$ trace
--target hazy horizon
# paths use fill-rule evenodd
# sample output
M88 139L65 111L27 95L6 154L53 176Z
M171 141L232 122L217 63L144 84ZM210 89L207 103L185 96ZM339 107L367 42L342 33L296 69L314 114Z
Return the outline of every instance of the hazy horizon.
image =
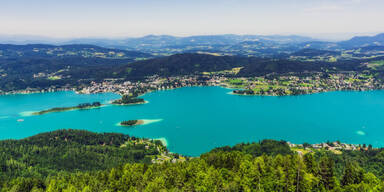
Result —
M37 0L33 1L21 0L4 0L0 9L0 35L25 35L67 39L80 38L112 38L139 37L151 34L160 35L184 36L226 34L277 35L301 35L324 39L342 40L357 35L370 35L384 31L384 25L377 20L384 17L384 13L381 9L384 5L384 1L380 0L272 0L268 1L234 0L197 0L192 2L172 0L166 0L162 1L150 0L145 1L131 0L126 1L120 0L103 1L99 0L84 0L80 2L75 0L59 1Z
M145 34L137 36L92 36L70 37L58 37L38 35L22 34L0 34L0 42L21 42L28 41L55 42L59 43L62 42L79 39L103 39L116 40L134 38L139 38L152 35L159 36L163 36L184 37L199 36L222 35L251 35L274 36L299 36L308 37L312 38L316 40L333 41L341 41L350 39L357 36L372 36L382 33L380 32L368 32L366 33L340 33L308 34L232 34L228 33L218 34L199 34L185 35L183 36L179 35L165 34Z

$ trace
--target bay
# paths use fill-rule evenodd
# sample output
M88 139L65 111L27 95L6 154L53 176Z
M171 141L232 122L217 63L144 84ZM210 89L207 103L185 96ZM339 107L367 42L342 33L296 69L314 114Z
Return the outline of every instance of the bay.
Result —
M377 147L384 146L384 120L384 91L368 91L364 92L346 91L341 91L298 96L243 96L228 94L231 90L219 87L186 87L178 89L152 92L141 96L149 103L140 105L121 106L109 105L109 101L121 97L112 93L83 95L79 95L72 92L60 92L24 95L12 95L0 96L0 139L20 139L40 133L60 129L82 129L97 132L113 132L129 134L133 136L167 140L170 151L192 156L196 156L218 146L233 145L242 142L256 142L263 139L285 140L294 143L301 143L305 142L314 143L339 140L348 143L361 143L372 144ZM53 113L37 116L27 116L32 111L38 111L55 107L66 107L93 101L99 101L107 105L98 109L80 110ZM132 119L145 119L147 124L129 128L116 125L121 121Z

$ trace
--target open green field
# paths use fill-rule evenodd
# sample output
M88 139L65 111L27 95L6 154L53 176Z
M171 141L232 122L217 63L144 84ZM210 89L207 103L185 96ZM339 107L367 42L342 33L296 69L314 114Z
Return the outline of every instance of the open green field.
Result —
M383 69L384 64L384 60L378 60L380 61L376 61L370 62L367 66L367 67L372 69L374 70L378 70Z
M51 76L47 78L50 80L59 80L62 78L59 76Z

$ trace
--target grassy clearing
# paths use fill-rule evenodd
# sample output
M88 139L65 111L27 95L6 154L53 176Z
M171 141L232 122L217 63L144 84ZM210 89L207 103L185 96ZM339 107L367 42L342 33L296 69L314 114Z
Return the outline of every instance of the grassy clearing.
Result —
M308 154L306 153L311 153L314 151L307 149L295 147L292 147L291 150L295 152L300 153L303 155Z
M372 69L375 70L383 69L384 67L384 60L380 60L378 61L374 61L367 64L367 67Z
M48 80L59 80L62 78L59 76L50 76L49 75Z
M233 68L230 70L217 71L213 72L202 72L202 74L206 75L210 75L225 74L234 74L234 75L238 74L243 67L239 67L237 68Z

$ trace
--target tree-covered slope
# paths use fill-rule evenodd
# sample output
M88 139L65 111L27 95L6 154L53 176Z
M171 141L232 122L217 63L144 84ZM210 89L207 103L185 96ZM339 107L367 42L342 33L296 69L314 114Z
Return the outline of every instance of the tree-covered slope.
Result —
M46 88L51 86L55 86L59 87L67 84L72 85L77 85L81 83L80 80L85 83L92 80L100 80L106 78L112 77L113 69L119 66L123 66L133 61L129 59L112 59L94 58L72 57L59 58L57 57L53 58L19 57L21 58L9 59L0 59L0 90L6 91L24 89L28 87L37 88Z
M384 184L382 180L384 167L383 162L384 149L364 148L354 151L343 150L339 153L323 150L312 151L307 149L305 154L293 152L285 141L264 140L260 142L239 144L232 147L228 146L217 148L199 157L190 159L184 162L155 164L132 163L140 162L141 158L132 158L132 154L139 153L150 154L152 150L134 145L127 149L119 146L130 137L119 134L96 134L84 131L65 130L42 134L21 140L0 141L1 148L1 191L293 191L343 191L348 192L359 191L384 191ZM49 170L49 177L41 173L41 170ZM67 162L62 168L63 163L59 161ZM120 164L111 168L115 163ZM123 165L124 161L129 163Z
M291 55L296 56L307 56L311 57L316 56L337 56L341 54L340 52L324 50L314 49L306 48L308 49L303 49L296 52Z
M308 72L320 72L328 70L339 71L361 71L366 68L360 64L364 61L356 60L344 60L336 62L310 62L282 59L271 59L251 57L225 56L217 56L202 54L180 54L131 63L124 66L115 72L119 77L128 77L126 78L140 77L153 75L168 76L182 75L199 74L202 72L210 72L228 70L237 67L243 67L237 75L240 76L264 75L270 73Z
M44 178L50 175L57 175L57 173L62 171L69 172L103 170L118 166L126 163L143 162L151 162L150 156L159 154L156 145L161 146L161 143L155 142L147 148L145 144L132 145L137 141L141 141L141 139L122 134L108 133L99 134L86 131L74 130L60 130L58 131L39 134L25 139L17 140L6 140L0 141L0 178L1 180L19 177L25 177Z
M139 77L152 75L169 76L196 74L203 72L219 71L231 69L235 67L243 66L249 62L248 58L241 57L225 56L217 56L202 54L177 54L175 55L152 59L137 62L129 64L119 69L118 74L119 76L134 77Z

